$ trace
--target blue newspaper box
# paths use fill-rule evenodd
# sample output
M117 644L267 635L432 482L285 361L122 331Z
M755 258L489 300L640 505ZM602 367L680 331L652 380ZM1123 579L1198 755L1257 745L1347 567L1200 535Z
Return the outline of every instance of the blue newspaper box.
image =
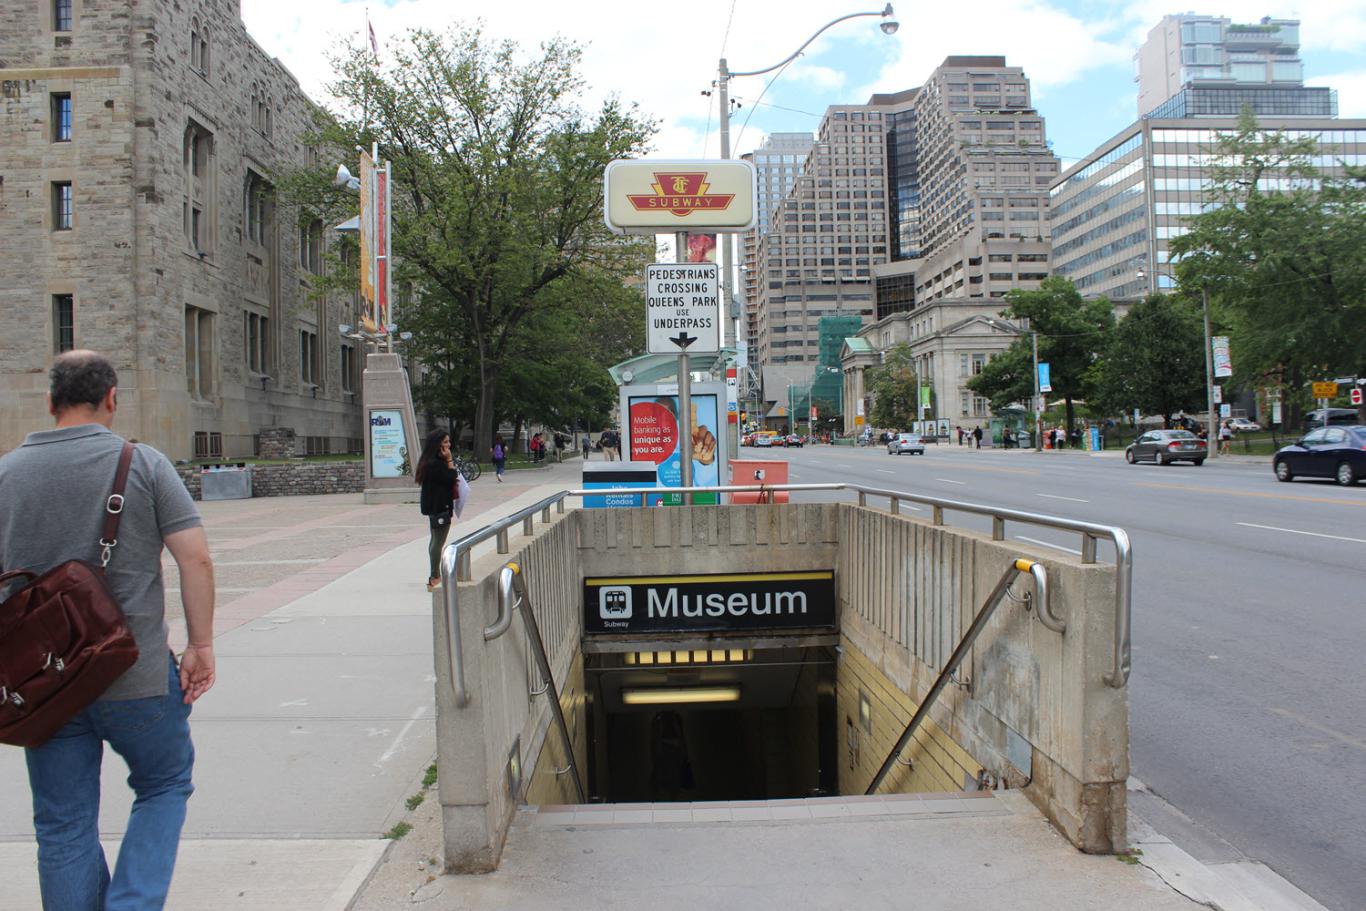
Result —
M584 508L637 507L642 506L640 493L625 493L613 494L607 491L624 488L657 487L657 466L651 462L635 462L614 461L583 463L583 488L591 490L603 490L603 495L584 496ZM650 505L654 505L660 500L660 495L649 495Z

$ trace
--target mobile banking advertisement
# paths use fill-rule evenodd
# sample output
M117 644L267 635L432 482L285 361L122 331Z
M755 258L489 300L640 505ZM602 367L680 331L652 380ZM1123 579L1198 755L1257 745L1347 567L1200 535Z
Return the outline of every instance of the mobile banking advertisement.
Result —
M642 387L628 387L624 390L627 437L625 455L629 461L654 464L657 468L657 483L661 488L682 487L680 440L681 428L687 427L692 439L692 486L715 486L722 483L724 455L724 387L719 384L694 384L689 421L680 421L678 396L674 387L656 387L653 394L642 394ZM650 496L650 505L681 505L683 497L677 493ZM696 494L694 504L714 504L718 502L717 494ZM721 387L708 389L696 389L700 385Z

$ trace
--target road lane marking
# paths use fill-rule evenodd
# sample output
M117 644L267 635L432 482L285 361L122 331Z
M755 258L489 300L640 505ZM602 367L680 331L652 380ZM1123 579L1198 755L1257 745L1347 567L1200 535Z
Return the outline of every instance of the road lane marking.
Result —
M1300 495L1237 491L1187 485L1141 482L1133 486L1160 489L1167 489L1188 492L1244 497L1309 502L1362 507L1366 507L1366 499L1341 499L1322 497L1313 497Z
M1366 740L1358 739L1321 724L1289 710L1272 706L1269 711L1280 716L1296 722L1333 738L1345 744L1360 750L1366 750Z
M1356 538L1320 533L1290 529L1281 527L1261 525L1252 523L1238 522L1237 525L1253 528L1278 531L1282 532L1330 539L1356 543L1366 544L1366 539Z
M935 480L947 483L962 485L966 486L967 482L960 481L951 479L937 478Z
M895 474L894 470L879 468L878 467L877 471L883 473L891 474Z
M1089 500L1065 496L1040 493L1035 495L1037 496L1047 498L1062 500L1081 503L1089 503Z
M1016 539L1064 551L1080 556L1081 552L1080 550L1025 536L1016 536Z

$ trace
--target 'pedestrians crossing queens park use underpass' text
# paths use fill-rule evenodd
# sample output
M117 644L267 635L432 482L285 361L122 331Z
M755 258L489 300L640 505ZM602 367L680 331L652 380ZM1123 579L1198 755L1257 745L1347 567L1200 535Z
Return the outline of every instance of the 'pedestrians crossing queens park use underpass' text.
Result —
M659 329L708 329L713 327L713 320L709 317L692 318L688 317L657 317L652 319L652 327Z

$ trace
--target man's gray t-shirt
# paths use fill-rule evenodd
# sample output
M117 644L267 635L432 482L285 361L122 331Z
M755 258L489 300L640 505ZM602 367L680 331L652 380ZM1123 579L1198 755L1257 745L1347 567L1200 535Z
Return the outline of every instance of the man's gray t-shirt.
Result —
M98 566L106 500L110 493L123 440L102 425L92 424L31 433L22 445L0 459L0 571L24 569L40 573L68 560L82 559ZM168 644L161 562L164 537L202 523L194 503L170 461L157 450L141 445L135 447L117 539L106 576L139 648L139 660L104 693L102 700L123 700L166 694Z

